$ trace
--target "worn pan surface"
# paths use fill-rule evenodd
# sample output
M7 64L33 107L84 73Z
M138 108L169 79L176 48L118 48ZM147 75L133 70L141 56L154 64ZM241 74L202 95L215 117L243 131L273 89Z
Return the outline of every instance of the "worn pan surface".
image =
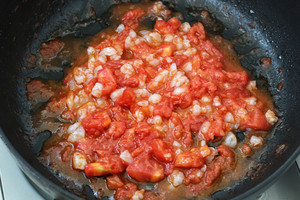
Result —
M273 130L265 148L250 171L247 177L226 190L219 191L212 195L212 199L238 199L253 198L262 192L291 165L300 151L299 145L300 141L300 46L300 17L296 15L300 7L300 3L295 0L282 1L278 0L268 1L254 0L250 1L230 0L186 0L166 1L173 9L183 13L187 21L202 21L198 11L205 9L211 12L223 25L214 30L233 42L238 54L243 56L242 65L250 71L253 77L258 79L258 85L269 90L273 97L281 119ZM0 89L1 93L0 104L0 135L18 161L22 170L35 185L46 199L67 199L94 198L90 190L86 187L81 191L68 191L60 180L38 161L37 156L43 141L49 136L45 134L37 134L33 131L29 105L27 101L25 86L27 78L36 78L46 80L62 80L64 66L58 66L59 70L53 71L42 71L37 67L27 68L26 58L32 54L36 54L41 43L64 34L67 29L81 37L94 34L109 25L107 9L113 4L121 2L110 0L85 0L61 1L43 0L35 1L31 0L23 1L14 0L10 1L1 1L0 6L1 25L0 30L0 68L1 76ZM261 57L271 57L272 65L268 68L263 68L260 62ZM96 16L91 13L91 8L95 10ZM37 33L38 38L34 38Z

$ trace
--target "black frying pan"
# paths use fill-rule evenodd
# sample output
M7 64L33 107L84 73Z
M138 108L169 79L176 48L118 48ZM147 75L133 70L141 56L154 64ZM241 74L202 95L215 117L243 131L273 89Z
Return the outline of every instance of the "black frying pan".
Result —
M217 29L211 29L210 31L221 34L233 42L236 50L243 57L241 61L243 66L248 69L261 87L267 87L274 98L281 119L273 130L265 148L246 177L227 190L219 191L212 195L212 199L240 199L253 198L261 193L289 168L299 154L300 132L300 74L300 18L298 14L300 3L296 0L275 0L269 1L253 0L249 1L231 0L195 0L185 1L178 0L166 2L171 8L184 14L186 20L191 22L203 20L199 14L201 10L205 9L211 12L217 19L216 23L221 22ZM63 78L64 64L59 71L42 71L37 68L23 68L28 65L26 58L31 54L37 53L41 43L53 38L60 36L67 30L74 32L76 36L81 37L94 34L109 25L107 9L113 4L121 2L110 0L83 0L63 1L43 0L35 1L31 0L1 1L0 6L1 25L0 30L0 51L1 55L0 66L1 75L0 90L0 113L1 137L19 162L20 167L29 179L46 199L78 199L82 198L94 199L91 190L85 186L82 191L74 189L68 191L60 180L38 161L37 156L43 141L48 137L49 133L36 134L32 129L30 110L26 95L25 84L28 77L46 80L59 80ZM268 68L263 68L260 62L262 57L271 57L272 65ZM96 15L92 15L91 8L95 11ZM35 34L39 35L37 40Z

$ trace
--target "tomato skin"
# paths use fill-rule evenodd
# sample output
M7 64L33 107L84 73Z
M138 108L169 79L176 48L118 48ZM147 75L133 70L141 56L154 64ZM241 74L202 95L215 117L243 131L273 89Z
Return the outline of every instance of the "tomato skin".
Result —
M114 121L113 123L112 121L108 130L108 134L112 136L114 140L115 139L116 139L122 136L124 133L126 129L126 123L124 122Z
M152 154L159 160L163 162L169 163L173 161L175 156L174 152L172 151L171 144L169 144L160 139L154 139L151 144L152 150Z
M123 93L123 94L118 97L116 101L116 104L121 105L119 106L127 108L129 107L135 103L136 96L135 95L134 91L130 88L126 88Z
M242 123L242 128L250 128L256 130L267 130L271 127L270 126L265 116L261 110L257 108L254 109L254 110L250 112L249 117L247 120Z
M102 92L102 96L108 96L112 91L116 89L117 85L115 78L111 70L107 68L103 68L105 69L101 69L98 73L98 82L102 84L103 86Z
M154 107L153 111L153 115L158 115L167 119L169 119L171 117L173 109L173 104L168 98L164 98Z
M162 165L156 161L147 154L142 154L142 155L134 159L134 162L127 167L126 171L129 175L131 177L138 181L143 182L157 182L165 178L163 165Z
M175 167L190 168L202 167L204 164L205 163L203 157L202 157L199 149L195 148L192 149L184 152L178 155L177 156L175 162Z
M82 121L83 128L84 128L88 136L96 137L103 133L104 128L110 125L111 121L111 119L106 111L102 111L102 112L97 111L84 118Z
M202 23L197 23L193 25L187 34L187 36L191 43L195 43L193 44L198 45L201 40L205 40L206 38L206 33L204 27Z

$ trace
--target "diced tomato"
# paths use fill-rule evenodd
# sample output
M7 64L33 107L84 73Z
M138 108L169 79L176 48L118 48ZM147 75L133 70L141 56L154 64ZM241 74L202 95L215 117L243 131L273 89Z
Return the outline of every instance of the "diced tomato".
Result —
M121 59L119 60L111 60L107 62L103 65L104 68L108 68L112 70L118 69L122 68L120 67L126 63L128 62L125 60L121 60Z
M175 17L172 18L167 21L167 22L163 20L157 20L155 26L154 25L155 30L162 34L165 34L174 33L178 30L179 26L180 28L181 22Z
M137 190L137 185L136 185L132 183L127 183L127 184L120 188L118 188L114 196L115 199L118 200L128 200L132 199L132 197Z
M187 147L190 147L194 142L193 138L192 137L192 133L190 131L184 130L184 134L182 135L184 135L182 140L183 144Z
M175 156L174 151L172 151L171 144L169 144L160 139L154 139L151 144L152 150L152 154L159 160L163 162L167 162L168 163L173 161Z
M205 175L205 184L206 186L210 186L221 174L221 167L218 165L214 165L216 166L210 167L208 168Z
M116 139L122 136L126 129L126 123L124 122L114 121L113 123L112 121L108 130L108 134L113 136L113 139Z
M226 72L227 77L229 82L238 84L242 86L246 86L249 82L249 75L244 71L240 71L242 72Z
M98 80L99 79L95 78L91 80L85 85L84 90L86 94L90 94L94 86Z
M208 118L204 115L193 116L189 114L183 121L184 127L189 131L193 131L191 132L197 133L199 132L201 127L203 123L203 122Z
M126 12L122 18L122 23L125 25L132 25L133 23L137 23L139 19L143 17L146 13L143 9L139 8L136 8L136 9L128 11L129 12Z
M191 91L196 90L198 90L202 88L204 86L202 86L204 82L204 80L198 75L194 76L191 80L191 86L190 84Z
M173 103L169 100L171 99L165 98L164 98L154 107L153 111L153 115L158 115L167 119L169 119L171 117L173 109Z
M169 26L168 22L167 22L163 20L157 20L155 26L154 25L155 30L162 34L174 33L173 32L172 28L173 27Z
M123 107L127 107L127 108L134 104L135 103L135 99L136 97L134 91L130 88L126 88L123 93L123 94L118 97L116 101L117 104Z
M136 141L135 143L136 136L134 128L130 129L127 129L123 135L121 137L118 143L118 145L117 149L121 152L125 151L126 150L130 151L130 152L134 150L136 147Z
M94 137L98 136L103 132L104 128L110 125L111 121L111 119L106 111L102 111L102 112L97 111L89 115L82 120L82 124L87 134Z
M98 158L97 162L92 163L85 165L85 174L88 178L96 176L101 176L109 174L117 174L123 172L125 168L122 161L119 156L119 155L108 154L99 158Z
M143 182L157 182L161 180L165 177L164 173L164 169L163 165L162 165L146 154L142 154L144 155L138 157L134 159L134 162L127 167L126 171L129 175L131 177L138 181Z
M109 174L111 171L111 169L109 165L104 165L100 163L96 162L94 163L92 163L85 165L85 169L84 169L86 177L90 178L91 177L97 176L101 176Z
M175 17L172 18L168 20L168 23L172 28L175 33L179 28L181 26L181 22Z
M185 178L184 182L187 186L188 185L192 183L193 184L197 184L201 182L202 178L202 176L199 176L199 170L201 169L196 168L192 168L185 171ZM202 173L204 173L203 171Z
M116 89L117 85L115 78L111 70L107 68L104 68L98 72L98 82L102 84L103 86L102 92L102 96L106 96L110 94L112 91Z
M178 115L178 114L173 113L169 121L170 123L169 122L170 126L169 124L170 128L169 126L170 131L168 132L171 132L174 138L175 137L177 139L181 138L183 135L183 130L184 132L183 128L184 129L181 121L179 116Z
M192 96L190 92L186 92L182 93L182 94L178 96L179 95L172 95L171 98L174 106L178 105L180 108L184 109L190 106L191 105L193 100L192 101Z
M186 92L188 93L184 93L181 97L183 98L180 99L179 106L180 108L184 109L188 107L192 104L192 96L190 92Z
M135 28L132 24L131 26L126 26L124 30L118 34L117 39L114 41L119 44L120 44L125 51L124 53L126 53L125 45L125 41L128 36L129 36L130 30L134 29ZM138 23L137 26L138 28Z
M183 64L188 58L186 55L175 55L173 58L174 63L175 61L176 66L182 66Z
M227 157L228 161L227 164L228 162L231 166L234 163L235 159L235 155L227 146L223 145L219 145L218 148L218 153L219 151L221 155L225 157Z
M110 111L109 109L109 114L112 118L113 119L115 120L113 121L120 121L125 122L129 120L129 116L128 112L125 112L120 106L116 105L115 107L111 107Z
M135 130L138 135L139 135L140 139L142 139L149 135L151 131L151 127L148 123L144 122L139 122L137 125L136 129Z
M80 151L84 153L86 155L91 155L93 152L95 145L93 145L95 141L93 140L95 139L84 137L86 138L80 139L80 140L75 142L75 149Z
M140 42L139 44L135 45L130 48L135 58L145 58L155 50L149 45L149 44L144 41Z
M175 51L176 47L173 43L164 43L158 47L157 52L159 54L164 57L168 56L168 57L172 56L174 51Z
M245 128L250 128L256 130L267 130L271 127L266 119L265 115L263 113L260 109L257 108L250 112L249 117L247 120L242 123L242 127Z
M225 136L225 131L224 133L225 125L221 117L217 117L212 121L210 122L211 124L208 130L204 135L205 136L207 140L213 140L215 136Z
M109 164L111 169L111 173L114 174L118 174L124 171L125 169L125 167L122 161L119 156L120 155L110 155L108 159L106 160L108 161L104 161L104 162ZM101 163L101 158L98 158L100 161Z
M187 36L191 43L195 43L193 44L198 45L200 41L205 40L206 36L206 33L204 27L202 23L197 23L193 25L187 34Z
M191 79L190 90L192 94L195 98L199 98L203 96L202 95L207 93L208 89L205 87L205 83L208 82L202 78L198 75L195 76Z
M115 189L120 188L124 186L124 182L122 180L119 175L113 174L115 175L111 175L106 178L106 182L109 189L112 190L117 190Z
M107 47L111 47L112 44L110 40L106 39L100 43L94 47L96 48L94 49L98 49L101 50Z
M124 87L129 87L134 88L139 86L140 81L138 77L136 76L123 76L125 75L121 73L116 71L117 82L119 86Z
M177 155L175 162L175 166L177 167L190 168L202 167L203 166L205 162L201 154L199 149L195 148L192 149L184 152Z
M235 100L237 100L239 98L245 98L250 96L251 94L248 90L244 90L237 88L233 88L231 89L225 90L221 95L228 98Z
M201 49L205 50L207 52L212 56L214 56L221 59L222 58L224 57L222 53L208 40L206 40L202 42L201 45Z
M157 74L157 70L151 66L147 67L146 66L145 70L149 79L153 79L156 75Z

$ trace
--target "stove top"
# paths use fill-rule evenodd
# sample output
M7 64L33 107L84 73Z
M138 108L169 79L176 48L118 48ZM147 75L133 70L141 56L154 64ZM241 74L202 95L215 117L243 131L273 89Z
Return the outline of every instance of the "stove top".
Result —
M1 179L0 184L0 190L2 190L3 194L0 193L0 200L22 200L26 199L35 200L42 200L43 198L31 185L27 180L22 172L18 167L16 162L10 153L6 146L0 138L0 175ZM256 200L296 200L300 199L300 173L299 169L300 163L300 156L296 159L299 165L295 162L287 172L283 175L264 193L259 197L256 198Z

